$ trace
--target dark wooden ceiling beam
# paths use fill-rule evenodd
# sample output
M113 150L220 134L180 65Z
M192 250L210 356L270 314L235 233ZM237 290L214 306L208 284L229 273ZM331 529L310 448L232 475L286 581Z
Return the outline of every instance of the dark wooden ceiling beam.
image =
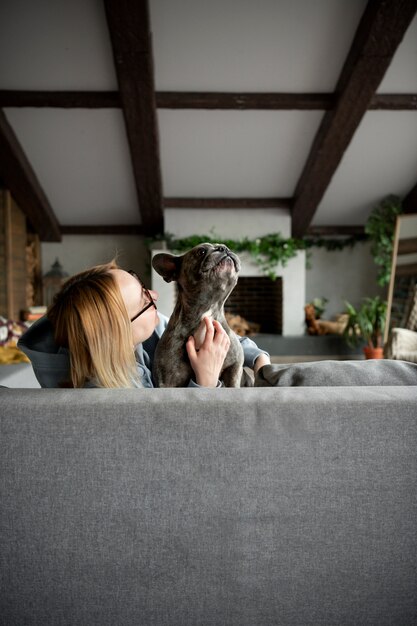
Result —
M289 209L291 204L291 198L188 198L164 198L164 208L204 209L236 209L249 208L253 209L264 208L280 208Z
M156 92L157 107L169 109L218 109L247 110L251 109L266 110L331 110L335 107L337 100L336 94L328 93L247 93L203 92ZM375 94L370 101L369 110L417 110L417 94Z
M259 110L327 110L333 108L335 101L333 94L317 93L238 93L216 92L157 92L156 96L158 109L205 109L246 110L250 109Z
M0 107L24 107L47 108L81 108L90 109L113 108L121 108L121 101L119 91L48 91L14 90L0 90Z
M99 225L61 225L61 231L62 235L120 235L143 235L143 228L139 225L135 224L131 225ZM325 226L311 227L306 232L306 237L348 237L346 236L366 237L364 227L355 225ZM205 199L205 202L210 203L211 199ZM209 207L213 209L218 207Z
M323 225L321 226L310 226L306 231L306 236L318 237L339 236L361 236L366 237L365 230L364 226L360 225L333 225L331 226Z
M372 99L368 110L417 110L417 94L375 94Z
M208 109L257 110L330 110L334 107L336 100L335 95L330 93L309 94L275 93L170 92L155 92L157 109ZM118 91L39 91L17 90L0 90L0 107L18 107L83 108L88 109L121 108L121 99ZM417 94L375 94L372 98L369 106L369 110L417 110Z
M404 213L417 213L417 183L410 191L403 200L402 204Z
M131 225L61 225L61 231L62 235L122 235L120 234L129 235L143 235L143 225L133 224Z
M405 33L417 10L417 0L369 0L359 25L336 87L337 101L335 108L326 112L315 138L304 168L296 187L292 209L292 232L294 236L302 236L310 224L318 206L358 126L371 103L374 95Z
M42 241L61 241L61 236L59 224L46 196L16 136L3 111L0 110L0 177L3 185L9 190L17 204L26 216L34 230L39 236Z
M137 0L133 2L126 0L103 0L113 49L114 60L129 143L143 229L146 234L152 235L163 231L163 199L155 94L151 35L150 30L149 9L147 0Z

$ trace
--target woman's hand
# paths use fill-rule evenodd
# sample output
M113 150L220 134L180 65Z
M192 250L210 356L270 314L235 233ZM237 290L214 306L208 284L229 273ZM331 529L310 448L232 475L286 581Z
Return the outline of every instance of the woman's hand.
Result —
M197 351L194 337L190 336L186 344L186 348L190 363L195 374L197 385L216 388L224 361L230 346L230 339L222 326L219 322L208 317L203 319L205 326L205 339Z

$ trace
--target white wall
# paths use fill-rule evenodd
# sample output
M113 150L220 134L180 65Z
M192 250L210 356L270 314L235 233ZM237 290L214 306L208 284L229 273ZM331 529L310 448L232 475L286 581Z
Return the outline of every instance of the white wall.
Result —
M150 271L150 256L144 242L144 238L138 235L65 235L60 243L42 243L42 273L47 272L57 257L66 272L70 275L74 274L98 264L106 263L116 256L120 266L125 269L132 269L142 276L147 277Z
M255 210L243 208L235 209L188 209L174 208L164 210L165 232L180 238L195 235L207 235L213 237L212 233L218 234L225 238L235 239L246 237L253 238L273 233L280 232L283 237L290 237L291 227L291 217L288 209L272 209L260 208Z
M379 288L376 281L377 268L373 261L368 243L358 243L354 248L331 252L316 248L311 251L311 268L305 272L305 301L310 301L315 297L325 297L329 299L324 316L327 320L343 310L345 299L357 305L363 297L378 294L386 298L388 288ZM63 237L62 243L42 243L42 269L44 273L49 270L56 257L58 257L65 270L71 275L94 265L109 261L117 252L119 265L125 269L134 268L150 285L150 255L142 237L125 235L112 236L102 235L70 235Z
M368 296L380 295L386 299L388 287L382 288L377 285L377 268L370 253L370 244L366 242L359 242L352 248L346 248L341 251L335 251L329 252L322 248L312 248L311 253L311 268L306 271L306 302L310 301L315 297L325 297L329 300L323 318L328 319L344 310L344 301L347 300L355 305L359 304L362 298Z

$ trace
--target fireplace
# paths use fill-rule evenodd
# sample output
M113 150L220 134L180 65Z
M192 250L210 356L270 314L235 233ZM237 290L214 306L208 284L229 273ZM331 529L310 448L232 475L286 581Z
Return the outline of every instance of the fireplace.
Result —
M282 277L275 280L263 276L255 277L244 277L239 278L237 285L225 303L225 311L233 314L242 316L246 321L258 324L260 328L259 332L264 333L282 334Z

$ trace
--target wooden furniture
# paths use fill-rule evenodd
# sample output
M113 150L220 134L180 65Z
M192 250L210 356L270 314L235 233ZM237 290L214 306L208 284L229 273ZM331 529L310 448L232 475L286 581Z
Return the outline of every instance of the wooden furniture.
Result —
M405 328L414 300L415 287L417 280L417 214L405 214L397 217L393 249L391 276L388 293L388 304L384 343L386 343L393 328Z
M33 305L42 304L41 287L40 246L39 237L29 231L25 215L14 201L9 191L0 188L0 315L8 319L19 320L22 311Z

